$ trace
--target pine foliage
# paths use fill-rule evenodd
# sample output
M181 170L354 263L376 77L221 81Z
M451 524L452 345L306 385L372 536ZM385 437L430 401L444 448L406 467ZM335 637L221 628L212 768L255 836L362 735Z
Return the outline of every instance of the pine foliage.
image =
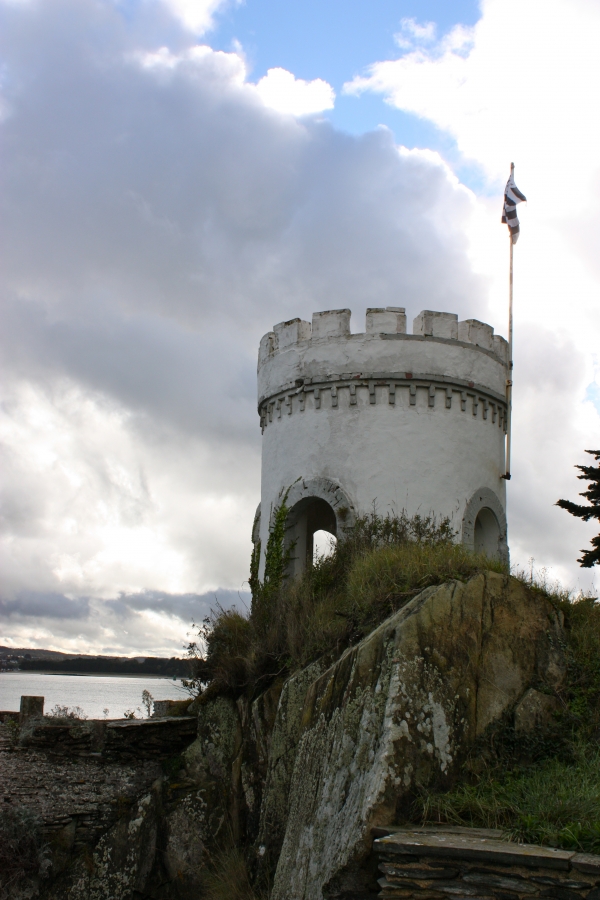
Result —
M600 465L596 466L577 465L575 468L579 469L582 474L577 476L580 480L588 481L588 490L579 494L590 502L588 506L561 499L557 501L556 505L564 509L573 515L582 519L586 522L593 518L600 520ZM577 560L581 566L588 568L600 563L600 534L591 540L592 549L582 550L582 557ZM586 450L585 452L593 456L596 461L600 460L600 450Z

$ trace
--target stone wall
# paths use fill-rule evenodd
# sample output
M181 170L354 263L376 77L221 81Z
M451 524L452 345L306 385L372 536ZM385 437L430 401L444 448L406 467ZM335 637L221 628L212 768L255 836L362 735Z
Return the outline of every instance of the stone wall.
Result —
M446 898L488 898L492 900L586 900L600 900L600 856L502 841L500 832L477 829L432 829L401 829L375 840L373 849L378 865L380 900L442 900Z
M0 899L9 900L41 896L53 900L130 900L133 890L148 897L153 875L168 883L163 856L156 853L167 841L162 824L166 811L182 796L181 786L174 788L181 775L180 753L196 738L197 722L195 716L142 720L95 721L21 715L21 728L17 731L18 713L4 713L0 733L0 808L28 811L38 818L51 863L44 881L30 880L3 890L0 872Z

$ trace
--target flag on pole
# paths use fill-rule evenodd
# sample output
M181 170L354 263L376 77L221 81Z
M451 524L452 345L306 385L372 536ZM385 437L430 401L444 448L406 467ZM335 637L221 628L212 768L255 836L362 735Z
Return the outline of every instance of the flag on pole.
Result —
M525 195L519 191L514 182L514 164L511 164L511 173L506 185L504 196L504 204L503 208L502 223L507 224L512 239L512 243L516 244L520 231L520 227L516 209L518 203L526 200Z

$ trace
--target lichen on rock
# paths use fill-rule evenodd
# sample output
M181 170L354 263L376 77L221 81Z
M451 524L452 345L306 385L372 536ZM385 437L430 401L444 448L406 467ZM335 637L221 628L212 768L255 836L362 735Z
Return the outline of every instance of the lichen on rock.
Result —
M480 733L518 700L534 679L556 683L565 671L560 648L561 626L549 602L526 591L516 580L486 572L465 583L455 582L427 589L355 647L350 649L309 687L302 716L302 731L294 761L286 830L274 880L272 900L323 900L323 886L348 866L354 865L368 854L371 826L392 823L415 785L449 787L463 756Z

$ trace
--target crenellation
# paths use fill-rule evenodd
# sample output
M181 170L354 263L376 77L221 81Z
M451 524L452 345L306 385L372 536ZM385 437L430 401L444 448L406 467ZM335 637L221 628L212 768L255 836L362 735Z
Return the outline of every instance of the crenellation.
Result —
M493 351L501 360L506 367L509 362L508 342L501 335L494 335L492 343Z
M312 327L310 323L299 318L294 319L274 325L274 333L276 337L276 349L280 351L291 345L301 341L310 340L312 332Z
M271 358L273 357L276 351L277 343L275 332L269 332L261 338L259 348L258 366L259 368Z
M494 330L491 326L476 319L468 319L458 323L458 339L462 341L480 346L488 350L494 350L493 344Z
M455 314L426 310L422 310L413 321L413 335L428 336L449 339L458 339L458 316Z
M348 309L334 310L322 311L313 313L312 324L312 338L316 340L332 338L346 337L350 336L350 323L351 311Z
M469 319L459 322L456 314L427 310L421 311L413 320L413 334L407 334L405 309L401 307L368 308L366 312L366 329L364 333L350 334L351 311L347 309L321 311L314 313L312 325L307 321L297 318L276 324L272 331L263 336L260 343L258 363L259 370L281 352L299 346L310 347L313 339L317 346L324 341L351 340L351 346L359 347L365 340L383 340L396 339L409 341L430 338L448 342L456 340L497 356L504 365L508 365L508 346L504 338L494 334L494 329L490 325L475 319ZM338 379L340 375L332 374L331 378Z
M367 308L366 315L366 334L406 334L407 322L405 309L400 307L387 307L385 308Z

